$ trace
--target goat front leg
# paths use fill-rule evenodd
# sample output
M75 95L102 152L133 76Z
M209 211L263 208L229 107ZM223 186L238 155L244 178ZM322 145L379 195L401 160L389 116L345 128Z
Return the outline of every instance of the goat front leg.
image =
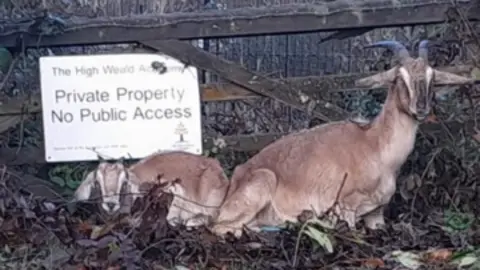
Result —
M356 212L351 210L343 210L340 215L340 219L346 222L350 230L355 230L356 228Z
M243 226L251 223L255 216L270 203L277 184L277 179L275 175L271 170L265 169L260 169L253 172L250 179L248 181L244 181L240 187L227 199L221 207L217 218L210 230L215 234L222 236L231 231L237 238L241 237Z
M373 230L383 229L385 227L384 210L384 206L381 206L365 215L363 218L366 227Z
M346 222L349 229L351 230L355 230L356 228L357 217L356 212L356 207L352 207L352 202L348 200L350 198L344 198L341 202L337 202L335 206L333 208L333 213L330 213L330 220L333 224L337 224L340 220L342 220Z
M363 218L366 227L373 230L384 229L385 227L384 211L385 207L390 201L396 190L396 178L394 174L386 175L380 179L380 186L378 187L380 191L376 202L374 204L379 206L375 208L365 214Z

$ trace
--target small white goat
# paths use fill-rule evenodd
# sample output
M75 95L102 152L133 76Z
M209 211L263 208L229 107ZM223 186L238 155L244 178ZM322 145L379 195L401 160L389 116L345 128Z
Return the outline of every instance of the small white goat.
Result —
M232 231L237 237L241 236L243 226L258 231L260 226L277 226L286 221L295 222L303 210L312 210L318 214L324 213L331 208L336 215L347 222L350 228L354 228L358 219L363 218L368 228L376 229L384 224L383 210L390 200L396 189L396 178L399 170L413 149L417 130L420 122L430 113L434 93L431 89L434 83L445 84L463 84L471 82L470 79L432 68L427 64L427 41L422 41L419 50L419 58L412 58L402 44L392 41L382 41L369 47L380 46L393 49L400 56L401 64L383 72L358 80L357 84L369 87L389 86L388 94L382 110L377 117L368 124L359 124L349 120L329 123L284 136L263 149L245 163L236 167L232 177L229 192L217 218L210 230L220 236Z
M179 151L174 152L156 153L141 160L128 168L124 166L122 162L110 163L102 160L94 171L90 172L74 194L77 201L89 199L95 186L99 187L102 199L102 208L109 214L114 214L123 206L127 206L124 202L127 194L132 194L132 202L140 195L140 186L158 183L167 185L166 191L175 195L166 218L170 225L176 225L183 222L187 227L204 225L217 216L219 208L225 197L229 182L219 162L215 159Z

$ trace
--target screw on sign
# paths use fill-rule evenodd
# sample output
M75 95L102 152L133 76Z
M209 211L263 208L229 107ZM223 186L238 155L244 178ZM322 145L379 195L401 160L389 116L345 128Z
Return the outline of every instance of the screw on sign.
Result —
M157 61L153 61L151 65L151 67L155 70L159 72L159 74L163 74L167 72L167 68L165 64L161 62Z

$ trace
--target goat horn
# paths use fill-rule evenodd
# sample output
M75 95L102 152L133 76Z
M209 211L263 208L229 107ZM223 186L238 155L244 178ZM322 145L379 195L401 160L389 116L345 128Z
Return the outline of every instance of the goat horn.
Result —
M410 56L409 52L408 51L405 47L404 45L397 41L380 41L373 44L365 46L365 48L379 47L383 47L391 49L394 53L398 55L400 59L402 59Z
M418 57L422 58L426 61L428 61L428 49L429 41L427 40L422 40L419 44L418 53Z

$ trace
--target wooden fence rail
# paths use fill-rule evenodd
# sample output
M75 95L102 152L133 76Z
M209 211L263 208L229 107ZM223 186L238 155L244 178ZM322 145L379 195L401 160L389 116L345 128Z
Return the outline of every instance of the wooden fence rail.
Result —
M448 12L452 9L465 9L466 18L473 20L480 20L480 7L469 0L458 0L454 3L450 0L398 0L394 1L386 0L353 1L343 0L338 0L319 4L304 4L284 5L256 8L243 8L187 13L172 13L157 15L133 15L128 17L108 18L76 18L68 20L52 20L39 23L34 21L25 23L3 25L0 31L1 46L10 48L19 46L36 47L71 46L120 43L130 43L142 40L188 39L247 36L251 35L300 33L320 31L331 31L353 29L362 29L443 23L447 18ZM55 33L42 32L38 29L56 29ZM46 23L52 27L45 27Z
M204 138L204 149L212 149L213 147L217 147L218 151L221 152L226 149L245 152L252 151L256 151L261 149L275 140L276 140L287 134L275 133L277 134L262 134L246 135L224 136L220 136L216 138ZM38 147L5 148L0 148L0 164L12 165L35 164L41 164L45 163L45 157L43 148L43 144ZM474 124L473 120L464 123L454 122L449 122L441 124L433 123L425 123L420 126L420 131L426 134L436 135L437 139L450 133L457 134L462 130L467 137L475 133ZM222 146L218 146L220 141L222 141Z
M319 95L328 93L354 91L383 89L381 88L361 88L355 86L355 80L375 74L373 71L372 73L355 73L335 75L319 76L293 77L289 78L272 80L275 84L281 84L291 89L298 89L309 95ZM221 83L201 84L200 87L202 101L226 101L250 99L261 97L261 95L255 93L247 90L245 88L234 83ZM7 101L9 102L0 105L0 117L13 116L25 114L41 113L41 98L40 94L35 94L29 97L18 97ZM440 67L437 69L465 76L469 76L473 69L473 65L459 65L455 66Z

